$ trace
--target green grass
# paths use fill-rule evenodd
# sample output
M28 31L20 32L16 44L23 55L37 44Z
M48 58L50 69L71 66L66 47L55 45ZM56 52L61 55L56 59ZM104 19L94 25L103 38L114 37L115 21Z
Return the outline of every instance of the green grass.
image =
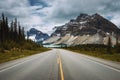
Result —
M0 53L0 63L1 63L13 60L24 57L28 56L42 52L50 50L50 49L45 48L41 47L43 48L38 48L34 50L21 50L17 49L9 51L5 51L4 53Z
M83 54L84 54L96 57L108 60L120 62L120 54L118 53L112 53L112 54L100 52L101 51L97 52L99 51L85 51L77 50L67 49L69 50Z

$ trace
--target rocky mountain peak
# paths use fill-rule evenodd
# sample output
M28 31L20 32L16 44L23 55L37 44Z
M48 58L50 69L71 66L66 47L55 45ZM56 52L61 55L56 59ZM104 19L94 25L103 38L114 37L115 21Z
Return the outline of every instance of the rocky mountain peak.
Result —
M58 35L65 36L66 34L75 35L73 36L82 35L93 35L99 32L101 36L102 34L102 36L104 35L105 37L106 33L111 33L109 34L115 33L116 35L120 35L120 29L114 24L100 15L100 14L97 13L92 15L84 14L83 13L81 14L75 19L71 19L70 22L66 23L65 25L59 26L57 27L55 31L52 35L52 36L55 35L60 34Z
M82 13L77 17L80 18L84 18L90 15L83 13Z
M42 33L42 32L34 28L31 28L29 31L29 33L34 34Z
M28 31L27 32L27 37L32 40L36 42L41 42L49 38L49 35L47 33L43 33L43 32L34 28L32 28Z
M54 31L49 39L45 41L46 44L50 43L51 44L65 44L69 46L71 46L83 44L107 44L108 38L108 33L110 37L111 36L112 45L115 45L116 44L115 40L116 42L116 34L119 38L120 36L120 29L114 24L100 15L100 14L97 13L92 15L84 14L80 14L76 19L72 19L67 23L64 24L64 25L56 27L56 30Z
M96 14L93 14L93 16L102 16L98 13L94 13Z
M81 13L76 19L76 21L81 21L79 20L86 19L88 16L89 18L89 15L84 13Z

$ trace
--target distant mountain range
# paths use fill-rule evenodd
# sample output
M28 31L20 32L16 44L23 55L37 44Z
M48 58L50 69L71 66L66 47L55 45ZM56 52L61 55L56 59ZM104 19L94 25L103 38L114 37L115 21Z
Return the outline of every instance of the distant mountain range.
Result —
M30 39L36 42L40 42L40 43L49 38L49 35L46 33L44 33L34 28L31 28L28 32L27 30L27 35L28 39Z
M112 42L113 44L117 43L115 42L116 36L120 37L120 29L114 24L97 13L92 15L84 14L80 14L76 19L72 19L67 23L61 26L58 26L54 28L55 30L51 35L51 37L43 42L45 44L65 44L70 46L71 45L88 44L107 44L108 38L108 36L111 36Z

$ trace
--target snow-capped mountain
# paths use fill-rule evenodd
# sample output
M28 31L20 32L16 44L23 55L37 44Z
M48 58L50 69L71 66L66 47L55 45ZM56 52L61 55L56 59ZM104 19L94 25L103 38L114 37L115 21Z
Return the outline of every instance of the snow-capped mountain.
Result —
M28 32L27 30L27 35L28 39L30 39L36 42L41 42L49 38L49 35L38 30L34 28L31 28Z
M115 44L115 42L116 36L120 36L120 29L114 24L97 13L92 15L84 14L80 14L76 19L72 19L67 23L66 24L61 26L55 27L57 29L52 33L51 38L50 38L43 43L48 43L52 41L49 41L56 37L56 41L52 42L54 44L64 44L71 45L88 44L106 44L108 40L106 39L108 39L108 35L111 36L112 40L113 40L113 44ZM58 37L59 34L59 39Z
M66 34L70 34L75 36L78 35L85 35L90 34L88 35L93 35L99 32L101 35L105 36L106 32L112 34L112 32L113 32L118 35L120 35L120 29L118 29L116 25L115 25L111 22L106 19L100 15L96 13L96 14L91 15L85 14L81 14L75 19L70 20L69 22L64 25L57 27L56 26L56 30L52 35L52 36L55 35L60 34L58 35L65 36Z

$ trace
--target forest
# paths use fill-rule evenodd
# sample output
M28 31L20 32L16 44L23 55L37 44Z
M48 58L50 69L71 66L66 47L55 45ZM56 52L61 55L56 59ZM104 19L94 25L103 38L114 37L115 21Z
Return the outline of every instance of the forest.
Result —
M25 34L24 27L21 27L20 22L17 21L17 18L15 18L12 22L11 20L10 25L8 19L8 18L4 16L4 15L3 13L0 21L0 52L4 52L6 50L10 50L16 48L21 49L19 50L28 49L34 49L38 47L39 47L41 46L37 44L30 40L26 39L25 38Z
M25 38L25 34L24 27L21 27L20 22L17 21L17 18L16 18L10 22L7 17L3 16L5 15L3 13L2 16L0 20L0 63L12 60L23 57L38 53L49 50L49 49L43 47L39 44L36 43L31 40Z

